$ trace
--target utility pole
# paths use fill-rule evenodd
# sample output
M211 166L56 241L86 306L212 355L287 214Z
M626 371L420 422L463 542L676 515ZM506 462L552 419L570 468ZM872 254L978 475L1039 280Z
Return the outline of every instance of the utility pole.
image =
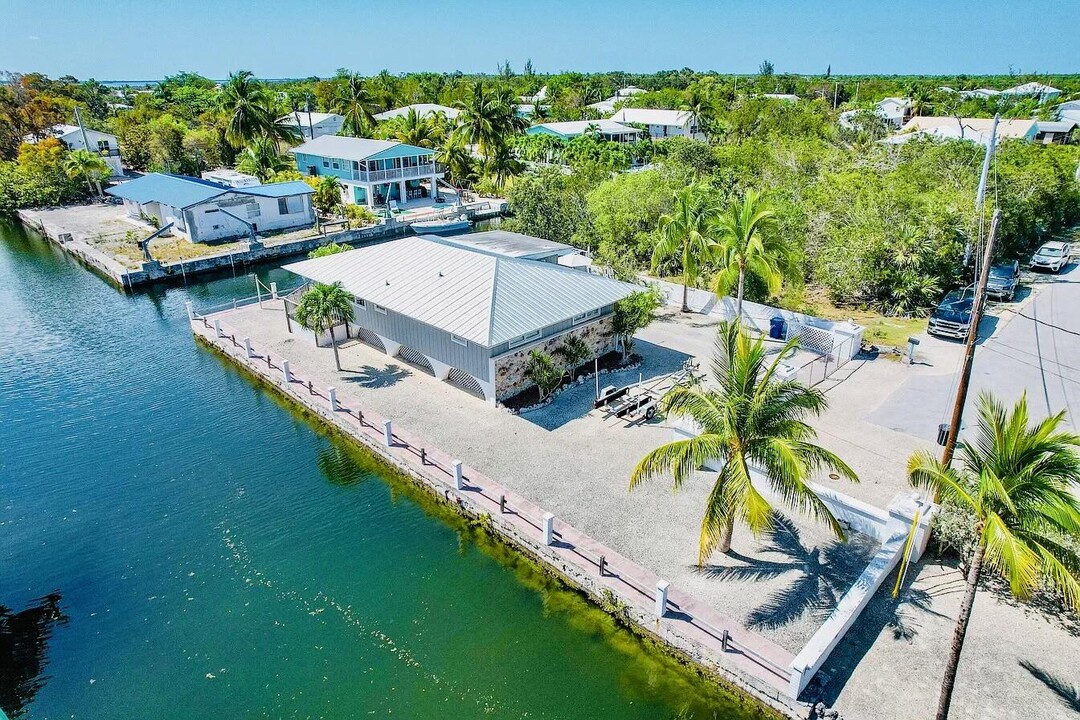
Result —
M79 126L83 142L84 142L84 149L93 152L90 147L86 131L84 126L79 107L75 105L74 113L77 124Z
M981 269L973 300L973 304L960 379L946 442L941 461L946 468L950 465L953 457L968 392L979 326L981 320L990 265L1001 215L1000 209L995 209L986 246Z

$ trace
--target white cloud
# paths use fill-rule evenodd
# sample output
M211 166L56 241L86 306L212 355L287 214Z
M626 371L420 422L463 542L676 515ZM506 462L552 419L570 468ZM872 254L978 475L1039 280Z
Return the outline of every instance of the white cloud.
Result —
M35 35L29 35L26 40L32 41L36 41L40 40L39 36Z

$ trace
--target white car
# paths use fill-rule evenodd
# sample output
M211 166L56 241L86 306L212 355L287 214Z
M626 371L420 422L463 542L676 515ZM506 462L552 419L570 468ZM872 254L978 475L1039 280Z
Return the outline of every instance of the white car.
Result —
M1048 270L1058 274L1070 261L1071 244L1060 241L1052 241L1043 244L1034 255L1031 262L1031 269Z

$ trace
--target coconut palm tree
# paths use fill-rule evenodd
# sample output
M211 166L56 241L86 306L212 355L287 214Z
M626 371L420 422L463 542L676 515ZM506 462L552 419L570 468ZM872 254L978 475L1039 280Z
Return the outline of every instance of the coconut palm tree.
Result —
M486 158L490 150L501 142L503 117L495 97L482 82L478 81L472 84L470 93L455 105L460 111L457 119L460 131L468 144L476 145L481 155Z
M331 285L316 283L302 295L295 311L296 320L314 332L317 338L319 334L329 331L336 367L340 372L341 368L334 332L334 326L351 321L353 317L353 297L342 287L340 282L336 282Z
M924 450L910 458L907 472L912 486L933 493L945 503L959 507L972 516L973 540L967 554L966 589L958 614L941 689L936 719L947 719L956 676L976 592L985 569L1007 581L1012 595L1025 599L1044 586L1060 595L1071 610L1080 607L1080 555L1076 550L1080 536L1080 435L1064 430L1064 410L1039 422L1031 422L1025 395L1009 410L986 392L978 399L978 420L975 442L963 442L959 452L959 467L947 468Z
M264 136L253 140L241 151L236 166L238 171L257 176L261 182L268 182L275 173L286 169L291 166L284 157L279 154L277 142L270 137Z
M342 205L342 194L343 186L335 175L319 176L315 183L312 204L318 210L325 213L330 213Z
M500 189L504 188L507 181L510 177L521 174L524 168L523 164L516 158L512 150L504 144L495 148L491 155L484 164L484 171L493 181L496 188Z
M347 76L339 88L331 103L331 109L343 117L342 131L347 135L361 136L376 123L372 111L374 102L362 77L357 74L352 74Z
M395 120L391 132L391 137L403 143L420 147L431 148L435 147L435 128L433 124L428 118L420 116L414 108L410 108L406 115Z
M692 124L708 138L711 134L712 127L716 112L715 105L708 92L695 85L688 89L685 97L680 105L680 109L688 113Z
M109 176L110 169L106 162L98 155L86 149L77 149L66 154L63 165L66 175L72 179L81 179L85 181L90 193L94 194L96 188L97 196L102 197L101 180Z
M225 134L226 140L236 148L241 148L256 138L270 133L275 124L270 99L264 87L250 71L242 70L230 75L222 90L219 100L220 107L229 116Z
M793 509L808 512L829 526L839 539L845 538L841 525L806 482L817 470L830 469L853 482L859 481L853 470L837 456L814 443L817 434L805 419L822 413L827 407L826 395L795 380L779 380L775 370L786 352L798 346L794 338L770 361L762 340L750 337L737 321L724 321L718 328L711 374L715 387L701 385L677 386L662 399L661 409L671 416L688 418L700 428L699 436L672 442L651 451L636 466L630 478L630 489L662 475L672 475L676 491L697 471L710 461L721 465L707 499L700 535L698 564L704 564L714 550L729 552L735 521L744 522L756 536L772 528L775 509L754 484L752 468L758 470L758 480Z
M658 228L661 238L653 250L651 269L655 275L661 263L677 258L681 267L683 284L682 313L689 312L688 299L688 288L700 279L702 265L713 257L717 246L710 233L710 224L714 209L704 188L694 183L675 192L673 212L660 216Z
M788 249L773 231L776 223L775 212L756 190L748 190L742 200L734 199L725 211L714 218L710 228L719 245L718 259L720 268L714 279L713 290L718 295L726 294L736 287L736 317L741 317L746 273L750 272L765 282L771 295L779 293L788 261Z
M465 137L457 133L453 133L447 137L443 144L438 148L435 154L436 161L446 169L448 180L458 187L469 187L476 179L475 163L472 155L469 151Z

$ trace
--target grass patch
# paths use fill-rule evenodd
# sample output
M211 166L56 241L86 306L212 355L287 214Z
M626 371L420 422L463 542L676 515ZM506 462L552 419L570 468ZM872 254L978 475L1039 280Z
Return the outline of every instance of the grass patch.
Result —
M865 327L864 341L877 345L890 345L902 348L906 346L908 338L926 331L928 318L909 318L885 316L872 311L837 307L829 305L824 306L818 305L813 308L813 314L832 320L852 320Z

